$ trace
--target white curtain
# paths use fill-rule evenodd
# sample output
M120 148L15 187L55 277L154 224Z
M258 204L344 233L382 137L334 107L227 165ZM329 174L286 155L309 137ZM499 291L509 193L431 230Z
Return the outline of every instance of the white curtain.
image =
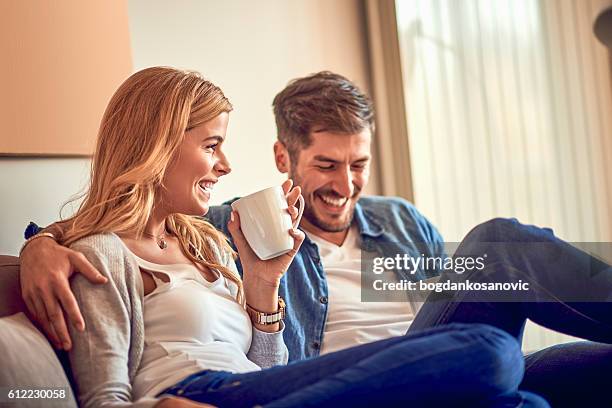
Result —
M552 227L560 237L573 242L612 241L612 98L609 52L592 34L593 15L601 8L598 0L396 0L396 8L408 126L414 198L416 204L440 229L447 241L459 241L473 225L495 216L516 217L523 222ZM526 349L537 348L565 338L529 328Z

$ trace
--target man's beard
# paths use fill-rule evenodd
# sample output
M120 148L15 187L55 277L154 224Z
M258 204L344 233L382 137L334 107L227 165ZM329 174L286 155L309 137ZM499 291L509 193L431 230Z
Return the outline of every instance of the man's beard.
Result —
M342 223L338 224L336 223L332 224L328 223L321 219L316 215L315 211L312 210L312 206L309 206L307 202L303 213L303 217L316 227L326 232L339 232L347 230L351 225L353 219L354 213L354 202L349 209L349 215L346 221Z
M315 206L310 201L310 199L314 200L316 195L316 191L312 193L312 197L308 197L304 196L305 200L305 207L303 213L303 217L311 224L322 231L329 232L341 232L347 230L351 226L354 215L354 208L356 203L353 199L360 194L361 188L355 186L355 190L352 197L349 198L350 203L350 207L348 210L348 218L343 222L338 224L336 223L331 224L318 217L314 210ZM301 186L301 178L292 167L289 177L294 181L294 185Z

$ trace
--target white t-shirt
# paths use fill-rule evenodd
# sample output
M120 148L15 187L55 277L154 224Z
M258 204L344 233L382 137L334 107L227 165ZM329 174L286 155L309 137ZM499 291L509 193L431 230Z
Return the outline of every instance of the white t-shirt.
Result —
M153 291L144 297L144 348L141 362L133 382L133 392L135 397L154 396L168 387L196 372L204 370L216 370L240 373L257 371L261 368L247 358L252 338L252 327L250 319L242 306L236 302L237 287L220 274L214 282L208 282L194 265L187 264L161 265L149 262L132 254L141 268L153 272L152 276L158 286ZM155 275L160 273L168 278L170 282L165 282Z
M342 245L338 246L308 232L309 238L318 246L322 263L327 279L329 295L328 300L328 311L321 350L321 354L329 353L361 344L375 341L405 334L409 326L414 319L414 312L409 302L361 302L361 249L359 245L359 234L357 228L354 224L350 228L346 238Z

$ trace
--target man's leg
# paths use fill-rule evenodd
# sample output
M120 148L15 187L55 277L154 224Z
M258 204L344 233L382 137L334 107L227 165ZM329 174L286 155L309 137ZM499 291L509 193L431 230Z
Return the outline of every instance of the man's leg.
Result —
M516 391L523 375L523 359L516 341L499 329L483 325L449 325L423 331L419 333L384 340L257 372L237 374L213 372L193 376L165 392L175 395L220 406L242 406L267 405L278 407L306 406L321 407L349 406L354 407L389 406L440 406L503 407L523 399L534 401L528 394L522 395ZM535 406L548 406L541 400L536 400Z
M432 293L417 315L408 332L452 322L484 323L501 328L520 340L526 319L530 319L548 328L576 336L608 343L612 342L612 303L608 303L612 289L612 267L554 237L550 230L523 225L514 220L495 219L473 229L460 245L456 255L487 255L485 270L457 279L451 274L443 275L443 279L462 281L469 279L476 282L514 282L521 280L530 284L531 291L516 295L517 302L512 302L512 294L491 292L457 293L450 298L444 294ZM608 373L612 371L612 345L592 342L580 342L546 349L526 357L526 374L520 389L533 391L545 397L556 407L597 406L604 400L611 401L607 386Z
M532 391L546 398L553 407L591 407L606 406L604 399L609 402L612 398L609 391L610 381L610 373L612 369L612 345L608 344L583 341L557 345L545 349L531 354L525 357L525 375L520 389Z
M612 267L582 251L555 237L550 230L520 224L517 220L495 219L480 225L469 233L458 248L455 257L473 257L486 255L484 269L471 271L461 275L451 271L443 274L440 281L491 283L521 282L529 284L529 291L467 291L431 293L417 315L408 332L453 322L489 324L505 330L520 341L524 325L527 318L545 327L571 335L601 342L612 343L612 299Z

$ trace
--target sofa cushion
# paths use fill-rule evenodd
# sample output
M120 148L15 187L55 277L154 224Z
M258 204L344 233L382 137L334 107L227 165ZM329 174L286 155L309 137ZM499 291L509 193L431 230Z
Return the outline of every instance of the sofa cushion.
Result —
M11 256L0 255L0 317L12 315L19 312L26 312L26 308L21 296L21 292L19 278L19 258Z
M40 388L64 390L67 396L63 399L40 399L30 398L16 399L14 404L4 405L3 402L8 401L6 396L0 396L0 406L19 407L50 407L73 408L77 407L69 382L60 363L50 345L42 334L37 330L23 312L0 318L0 356L2 356L2 364L0 370L0 384L3 390L13 389L26 390Z

